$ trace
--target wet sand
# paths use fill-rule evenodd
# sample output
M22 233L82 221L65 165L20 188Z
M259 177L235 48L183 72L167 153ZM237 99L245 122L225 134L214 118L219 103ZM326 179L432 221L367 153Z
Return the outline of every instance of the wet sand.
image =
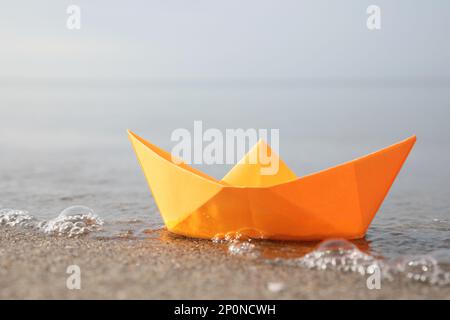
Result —
M408 281L382 282L381 290L369 290L366 286L366 278L360 275L327 271L314 271L292 266L267 264L253 258L227 255L225 246L208 241L179 238L160 231L146 239L96 239L85 237L77 239L45 236L29 231L0 226L0 299L7 299L272 299L428 299L450 299L450 288L433 286ZM74 264L81 267L81 290L66 289L67 267Z

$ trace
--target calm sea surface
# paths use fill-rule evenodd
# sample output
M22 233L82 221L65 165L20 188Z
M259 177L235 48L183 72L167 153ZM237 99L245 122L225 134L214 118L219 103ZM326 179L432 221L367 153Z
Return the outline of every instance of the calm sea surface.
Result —
M38 82L0 85L0 207L25 210L38 219L53 219L65 208L74 205L87 205L105 221L102 234L110 237L124 232L145 238L145 230L159 228L162 222L127 138L126 129L130 129L169 151L174 144L170 139L171 132L178 128L193 129L193 120L202 120L204 128L280 128L280 155L299 176L332 166L387 146L414 134L418 135L418 141L372 225L365 240L370 252L387 257L411 254L424 254L438 250L448 255L450 242L450 87L428 85L386 85L382 83L331 85L292 83L188 83L106 82L78 83ZM200 166L199 168L218 178L225 174L230 166Z

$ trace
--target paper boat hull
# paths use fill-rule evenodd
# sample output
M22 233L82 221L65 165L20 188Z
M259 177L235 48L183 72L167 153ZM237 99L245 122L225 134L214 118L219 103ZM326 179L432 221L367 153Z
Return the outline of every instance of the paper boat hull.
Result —
M169 154L130 132L130 138L164 221L169 231L186 236L210 239L214 237L236 232L252 237L283 240L318 240L337 237L349 239L363 238L417 138L413 137L369 155L323 171L276 185L265 187L234 187L215 180L185 165L178 165L172 162Z

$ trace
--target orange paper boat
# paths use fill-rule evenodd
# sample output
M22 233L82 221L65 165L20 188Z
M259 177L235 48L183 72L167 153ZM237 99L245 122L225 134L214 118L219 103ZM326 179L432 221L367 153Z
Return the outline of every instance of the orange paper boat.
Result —
M362 238L383 201L413 146L416 140L415 136L366 156L322 171L299 178L280 160L278 173L274 175L261 175L260 164L251 164L243 159L220 181L213 178L183 163L174 163L171 155L128 130L129 137L164 221L169 231L186 236L209 239L235 232L251 237L284 240L319 240L336 237L350 239ZM245 157L249 157L266 145L261 140Z

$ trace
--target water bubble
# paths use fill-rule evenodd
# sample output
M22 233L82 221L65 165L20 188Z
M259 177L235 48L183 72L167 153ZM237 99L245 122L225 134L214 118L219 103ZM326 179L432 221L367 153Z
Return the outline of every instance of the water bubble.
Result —
M367 268L376 264L376 260L371 256L360 251L355 245L348 241L341 239L334 239L330 240L326 240L319 245L317 249L301 258L297 259L296 263L311 269L324 270L335 270L347 272L356 272L364 275L367 271Z
M316 249L300 258L292 259L284 259L278 258L272 261L272 263L296 266L323 271L328 270L357 273L366 276L372 274L377 269L381 271L381 275L384 280L392 281L396 278L400 278L427 284L443 286L450 284L450 273L442 269L438 261L435 257L447 257L448 249L439 250L429 255L411 256L403 256L387 261L374 257L359 250L355 245L350 242L345 240L336 239L322 242Z
M225 234L218 234L214 236L211 240L215 243L224 244L228 244L228 253L232 255L236 255L249 257L254 258L259 257L260 253L256 248L255 244L252 243L252 239L248 236L239 232L229 232Z
M93 210L85 206L76 205L65 209L54 219L40 221L26 211L14 209L0 209L0 226L15 227L33 229L49 235L59 235L71 237L90 233L99 230L104 223L102 219L95 214Z
M36 226L36 219L32 216L26 211L6 208L0 210L0 224L5 226L14 227L18 226L26 228L32 228Z
M92 209L86 206L80 205L76 205L68 207L62 211L61 212L59 216L64 216L68 217L73 216L92 215L94 215L94 213Z
M228 252L232 255L239 255L241 256L246 255L244 256L255 258L259 256L259 251L256 250L256 246L252 243L248 241L235 241L231 243L230 243L228 247Z
M433 256L429 255L417 255L419 256L407 257L403 257L396 260L394 272L398 273L405 276L408 280L409 279L420 282L438 285L446 285L450 284L450 273L443 270L439 265L437 261Z
M44 233L51 235L65 235L69 237L73 237L99 230L104 223L102 219L95 214L93 210L85 206L76 205L78 206L72 206L65 209L55 218L40 224L40 227Z
M79 221L75 223L74 222L74 227L81 228L87 227L86 226L86 224L84 222L80 221Z
M221 243L225 242L224 239L224 235L222 234L217 234L213 237L212 237L211 241L214 243Z
M321 251L323 252L341 254L345 252L350 251L357 249L357 248L354 244L349 241L342 239L329 239L331 240L326 240L320 243L317 249L317 251Z
M242 228L237 231L233 231L225 233L219 233L214 236L211 240L215 243L228 243L239 240L242 241L250 241L253 239L263 239L265 238L262 232L256 229L248 228Z
M224 234L222 233L216 234L211 240L215 243L231 243L235 241L251 241L251 238L239 232L232 231L234 232L229 232Z

